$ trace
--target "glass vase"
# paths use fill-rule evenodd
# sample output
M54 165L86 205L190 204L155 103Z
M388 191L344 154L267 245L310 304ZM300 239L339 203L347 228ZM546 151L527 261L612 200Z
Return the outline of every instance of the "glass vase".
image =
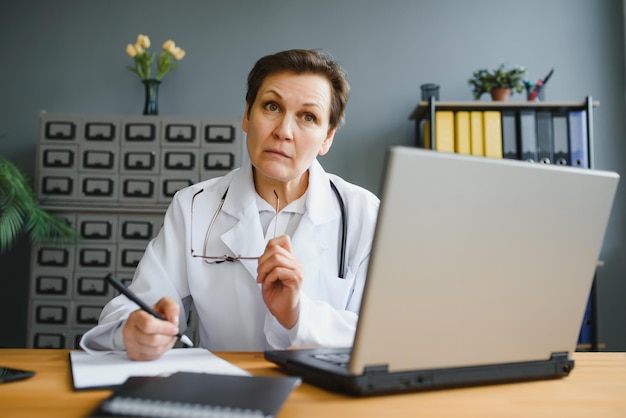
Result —
M158 115L158 90L161 80L151 79L142 80L145 87L145 99L143 115Z

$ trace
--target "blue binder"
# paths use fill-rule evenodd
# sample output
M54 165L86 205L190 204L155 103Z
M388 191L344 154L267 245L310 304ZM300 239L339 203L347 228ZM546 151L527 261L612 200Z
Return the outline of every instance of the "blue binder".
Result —
M571 166L582 168L589 168L588 146L587 139L587 125L586 112L583 110L577 110L568 112L569 143L571 162Z
M578 344L587 346L593 344L593 316L592 297L590 294L585 311L581 328L578 340Z
M568 113L569 142L571 166L582 168L589 168L588 140L587 123L586 111L582 110L576 110ZM589 345L593 344L593 314L592 295L590 295L584 315L578 342L578 344L585 345Z

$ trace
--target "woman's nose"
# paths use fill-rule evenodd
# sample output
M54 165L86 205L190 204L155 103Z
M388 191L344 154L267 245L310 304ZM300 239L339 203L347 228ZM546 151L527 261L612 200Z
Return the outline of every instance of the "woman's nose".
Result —
M291 118L287 115L285 115L278 120L274 130L274 135L277 139L288 140L293 139L293 125L292 127L293 122Z

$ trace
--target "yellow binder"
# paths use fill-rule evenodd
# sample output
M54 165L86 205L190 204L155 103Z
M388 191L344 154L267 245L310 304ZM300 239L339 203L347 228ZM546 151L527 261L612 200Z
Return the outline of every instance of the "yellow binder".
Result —
M483 125L484 147L485 156L495 158L502 158L503 154L502 139L502 128L501 111L483 111Z
M435 111L435 124L436 128L435 133L435 149L440 151L455 152L454 141L454 111Z
M454 111L435 111L435 135L436 139L433 149L438 151L455 152L454 125ZM428 120L426 120L423 125L424 148L431 149L430 138L430 124Z
M470 146L472 155L480 156L484 156L483 133L483 116L482 111L470 111Z
M455 114L455 152L462 154L471 154L470 131L470 115L468 111L457 111Z
M430 149L430 121L425 119L422 125L422 131L423 141L424 139L423 147L426 149Z

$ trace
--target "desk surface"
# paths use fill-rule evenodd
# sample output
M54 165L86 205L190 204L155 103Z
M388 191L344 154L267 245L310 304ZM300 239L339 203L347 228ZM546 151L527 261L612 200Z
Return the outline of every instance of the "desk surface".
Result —
M292 417L402 417L406 416L433 417L604 417L626 417L626 353L574 353L576 364L570 376L562 379L446 390L368 398L355 398L331 393L304 383L290 395L280 412L279 418ZM31 349L0 349L0 364L4 366L34 370L37 375L26 380L0 384L0 417L53 417L85 417L111 392L106 390L73 392L67 350ZM277 376L282 374L273 364L264 360L262 353L215 353L223 358L255 375Z

